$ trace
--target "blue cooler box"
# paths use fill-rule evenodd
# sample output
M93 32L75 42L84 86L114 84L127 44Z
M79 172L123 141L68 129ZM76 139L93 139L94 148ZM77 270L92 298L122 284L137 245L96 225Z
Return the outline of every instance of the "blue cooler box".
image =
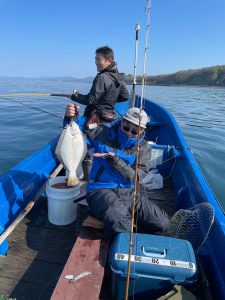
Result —
M155 235L141 234L133 234L133 247L131 259L131 266L129 290L129 296L132 300L134 295L135 295L134 299L155 299L170 291L170 290L174 284L189 284L197 279L196 264L195 255L192 246L188 241L174 238ZM116 236L114 241L110 250L109 261L112 277L112 287L113 299L124 299L128 262L130 234L128 233L121 233Z

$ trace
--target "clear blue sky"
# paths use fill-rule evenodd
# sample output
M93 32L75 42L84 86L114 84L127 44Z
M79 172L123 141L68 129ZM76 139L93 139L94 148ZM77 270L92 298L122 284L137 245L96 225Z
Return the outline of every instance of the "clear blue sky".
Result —
M115 52L115 56L120 72L133 73L135 32L134 28L136 23L140 23L141 27L139 38L139 51L138 74L143 74L143 59L146 27L145 0L53 0L0 0L0 76L25 76L29 77L50 76L72 76L80 78L96 75L96 68L94 63L95 49L100 46L107 45L113 48ZM164 74L186 69L225 64L225 0L152 0L150 39L147 74Z

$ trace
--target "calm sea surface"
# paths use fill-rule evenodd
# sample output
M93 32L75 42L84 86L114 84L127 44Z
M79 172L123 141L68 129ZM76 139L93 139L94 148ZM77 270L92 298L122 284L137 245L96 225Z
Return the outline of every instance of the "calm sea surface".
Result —
M206 178L221 205L225 209L225 165L224 161L225 157L225 88L187 87L168 87L150 86L146 88L146 97L167 107L176 119L184 135L186 140ZM0 98L0 175L2 174L15 164L26 157L49 141L57 134L59 134L62 127L62 120L67 102L66 98L45 97L31 98L25 97L11 98L11 99L46 111L54 114L54 116L48 114L14 102ZM70 93L73 89L77 89L82 93L88 93L91 83L83 83L58 79L54 80L34 79L0 79L0 94L17 93ZM140 87L137 87L137 93L140 93Z

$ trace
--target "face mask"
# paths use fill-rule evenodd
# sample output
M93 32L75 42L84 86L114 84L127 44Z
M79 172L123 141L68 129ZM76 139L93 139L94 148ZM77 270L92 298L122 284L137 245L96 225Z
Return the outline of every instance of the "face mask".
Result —
M118 129L118 139L120 147L120 148L125 149L129 148L133 146L137 145L138 141L138 137L130 137L124 133L122 131L120 126ZM141 137L141 141L143 138L144 137Z

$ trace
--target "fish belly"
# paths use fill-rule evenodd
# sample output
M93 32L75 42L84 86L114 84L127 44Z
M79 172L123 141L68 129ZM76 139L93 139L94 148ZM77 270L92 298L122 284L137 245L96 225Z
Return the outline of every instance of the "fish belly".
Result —
M56 149L56 155L58 159L63 165L68 172L68 178L67 185L69 186L73 186L79 183L79 179L77 178L76 171L78 167L78 166L84 158L86 154L87 150L86 142L82 132L80 131L76 134L74 136L73 131L71 126L67 126L63 131L61 135L58 143Z

